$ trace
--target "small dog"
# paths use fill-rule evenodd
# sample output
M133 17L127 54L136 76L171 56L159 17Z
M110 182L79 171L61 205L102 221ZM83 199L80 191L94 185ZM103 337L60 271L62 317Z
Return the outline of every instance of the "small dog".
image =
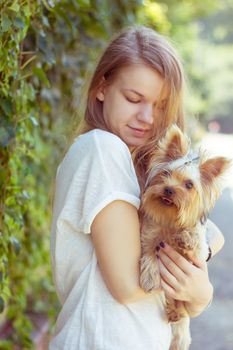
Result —
M206 219L208 211L213 207L223 188L222 176L230 166L230 160L223 157L218 157L207 159L203 151L196 155L190 150L190 140L175 124L168 129L164 138L160 140L149 160L148 175L141 201L140 213L141 221L141 236L142 256L140 262L140 285L146 292L160 289L160 277L156 254L156 248L162 240L166 242L187 259L190 251L197 259L206 259L208 255L208 245L206 239ZM172 323L173 340L170 349L175 350L187 350L191 342L188 313L184 307L177 307L175 300L166 298L166 310L168 321Z

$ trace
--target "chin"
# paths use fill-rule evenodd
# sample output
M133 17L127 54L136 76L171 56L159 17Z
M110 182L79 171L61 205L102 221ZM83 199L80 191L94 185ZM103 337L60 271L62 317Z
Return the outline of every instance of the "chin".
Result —
M133 139L129 140L129 142L126 142L129 147L132 148L133 148L145 145L147 143L148 139L149 138L144 139L140 138L131 138Z
M169 204L160 197L155 197L157 198L148 198L143 204L145 210L152 220L156 220L156 222L160 225L164 225L174 227L175 223L178 222L179 212L179 211L175 203L169 203Z

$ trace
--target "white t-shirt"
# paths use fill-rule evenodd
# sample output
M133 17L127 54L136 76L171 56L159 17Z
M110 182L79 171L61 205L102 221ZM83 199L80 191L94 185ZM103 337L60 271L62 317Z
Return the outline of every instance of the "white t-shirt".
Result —
M115 200L123 200L129 202L138 209L140 204L140 190L130 152L127 146L120 138L113 134L99 129L95 129L77 137L69 149L57 170L51 233L51 256L53 275L57 293L62 307L56 323L55 332L49 346L49 350L168 350L171 338L171 328L167 322L160 296L157 295L142 301L126 305L119 304L107 289L99 268L90 235L91 225L96 215L107 205Z

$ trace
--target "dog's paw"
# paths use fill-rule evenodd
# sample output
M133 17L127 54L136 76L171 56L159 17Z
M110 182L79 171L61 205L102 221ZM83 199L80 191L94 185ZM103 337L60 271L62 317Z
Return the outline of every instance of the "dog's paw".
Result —
M140 270L140 285L145 291L150 292L154 290L158 290L160 287L160 276L156 259L156 257L146 256L147 255L143 256L141 260Z
M183 316L175 310L170 310L168 311L167 309L167 313L168 321L171 322L178 322Z
M160 287L160 282L158 277L156 276L152 276L149 274L144 274L142 273L140 277L140 285L145 291L150 292L154 290L158 290Z
M196 246L198 241L198 237L197 234L186 230L185 230L175 237L175 242L177 246L181 249L186 250L193 250Z

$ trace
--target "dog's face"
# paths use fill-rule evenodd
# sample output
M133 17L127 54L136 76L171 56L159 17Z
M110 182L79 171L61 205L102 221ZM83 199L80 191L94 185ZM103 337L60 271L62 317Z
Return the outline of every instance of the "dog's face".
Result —
M168 164L167 167L157 173L150 183L143 197L143 206L144 210L149 211L152 216L156 215L156 221L159 221L163 225L168 223L173 224L175 223L180 226L186 225L190 225L198 220L204 212L204 205L203 190L198 179L199 175L196 169L190 169L191 167L186 166L179 168L170 169Z
M164 138L159 142L158 146L151 157L148 172L147 186L144 194L142 198L142 203L143 209L147 215L152 216L155 221L161 225L174 225L179 227L184 226L194 226L213 206L220 193L221 187L221 176L229 166L230 161L223 157L219 157L206 160L204 158L204 154L199 154L198 157L192 154L190 150L190 141L181 131L177 126L172 126L167 132Z

